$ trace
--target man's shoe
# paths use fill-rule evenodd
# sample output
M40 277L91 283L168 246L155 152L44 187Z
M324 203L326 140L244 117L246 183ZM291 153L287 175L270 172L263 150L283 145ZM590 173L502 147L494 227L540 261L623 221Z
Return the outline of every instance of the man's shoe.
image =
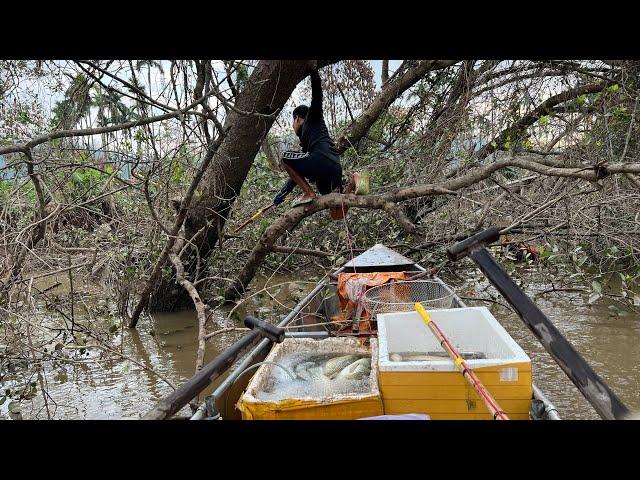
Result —
M312 202L316 197L315 193L313 196L307 195L305 194L297 199L293 202L292 207L294 207Z

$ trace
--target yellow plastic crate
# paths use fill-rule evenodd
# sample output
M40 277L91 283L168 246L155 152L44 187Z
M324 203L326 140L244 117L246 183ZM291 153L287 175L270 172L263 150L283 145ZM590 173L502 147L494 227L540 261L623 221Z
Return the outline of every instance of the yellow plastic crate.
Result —
M400 362L394 362L389 359L390 354L404 352L430 352L442 350L436 338L417 313L413 312L378 314L379 342L379 382L384 405L385 414L422 413L429 415L431 419L493 419L482 400L450 359L445 357L439 360ZM532 376L530 359L485 307L429 310L431 317L459 351L479 351L487 354L485 359L467 360L467 364L473 369L479 379L511 419L528 419L532 395Z
M265 360L277 363L279 358L293 353L308 352L318 353L343 352L358 354L371 354L372 359L370 376L371 388L367 393L342 394L321 398L306 397L286 399L273 402L259 400L256 396L270 376L274 366L267 364L261 366L249 383L245 392L241 397L236 406L241 412L243 420L350 420L372 416L382 415L384 411L378 383L377 354L377 341L372 338L370 348L364 347L354 338L328 338L323 340L301 339L287 339L274 347Z

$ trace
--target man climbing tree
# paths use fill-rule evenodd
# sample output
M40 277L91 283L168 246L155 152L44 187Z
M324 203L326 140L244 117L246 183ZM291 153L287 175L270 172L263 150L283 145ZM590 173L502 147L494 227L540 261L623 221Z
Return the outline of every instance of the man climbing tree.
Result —
M364 194L368 193L368 185L366 181L366 176L356 172L345 188L342 184L342 168L340 164L340 158L333 141L330 136L323 117L322 104L322 90L321 79L317 69L311 73L312 99L310 107L299 105L293 110L293 129L300 140L302 152L286 151L281 160L282 166L291 177L274 198L274 202L276 206L282 203L285 197L298 185L303 190L303 195L293 202L293 207L311 202L317 196L305 178L316 184L319 192L323 195L333 192ZM330 210L331 217L336 220L343 218L348 207L335 207Z

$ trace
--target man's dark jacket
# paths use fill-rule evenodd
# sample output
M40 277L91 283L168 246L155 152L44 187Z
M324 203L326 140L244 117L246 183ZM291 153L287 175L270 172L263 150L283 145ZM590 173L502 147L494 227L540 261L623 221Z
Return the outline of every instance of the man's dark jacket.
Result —
M341 170L339 156L334 143L330 136L323 117L323 109L322 102L323 98L321 80L317 70L311 72L312 98L311 103L304 123L297 133L302 148L302 152L308 153L308 158L303 159L306 162L315 162L318 166L320 171L327 170L327 175L336 168ZM280 193L288 193L292 191L296 183L290 178ZM317 181L317 178L312 178L313 181ZM321 168L325 166L328 168Z

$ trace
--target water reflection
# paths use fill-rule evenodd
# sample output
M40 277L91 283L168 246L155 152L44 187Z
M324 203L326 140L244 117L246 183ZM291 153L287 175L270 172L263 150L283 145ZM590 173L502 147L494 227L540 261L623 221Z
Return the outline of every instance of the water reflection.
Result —
M590 306L579 292L548 293L535 301L558 328L629 408L640 412L640 315L629 313L625 316L609 317L608 302L600 301ZM158 400L171 392L172 388L157 375L125 358L108 356L113 360L105 361L96 352L87 359L100 362L48 369L45 378L53 402L49 407L54 418L85 419L135 419L147 412ZM136 330L125 329L114 343L123 348L123 354L159 374L177 387L194 374L197 346L197 318L194 310L173 313L154 314L141 320ZM563 419L598 419L597 414L513 311L493 303L465 300L467 304L487 306L509 333L522 347L532 359L534 381L556 406ZM296 285L282 285L271 291L276 301L265 294L256 295L241 310L240 316L250 314L273 320L287 309L275 308L280 303L290 307L313 286L302 282ZM498 300L505 302L480 274L472 272L462 280L448 280L461 295L471 297L486 297L489 292ZM208 342L205 361L209 361L235 341L239 333L218 335ZM32 400L23 402L22 407L24 418L47 418L42 398L40 394ZM536 283L535 276L524 280L530 295L549 286ZM225 323L229 308L217 311L215 322ZM271 284L293 280L291 276L284 278L271 278ZM262 278L253 291L259 290L265 282ZM179 414L188 415L191 411L186 407ZM299 276L308 282L309 277L301 272ZM265 306L271 307L271 313L266 311Z

